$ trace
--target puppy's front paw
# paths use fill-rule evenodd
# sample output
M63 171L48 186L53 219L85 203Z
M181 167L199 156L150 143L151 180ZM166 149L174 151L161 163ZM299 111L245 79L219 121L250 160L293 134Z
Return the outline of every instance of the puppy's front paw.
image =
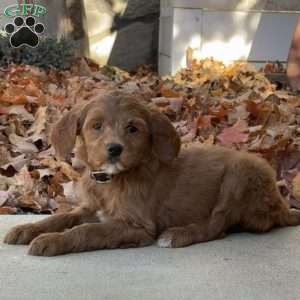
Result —
M67 250L65 238L63 233L47 233L39 236L32 241L29 247L28 253L29 255L40 256L53 256L67 253L68 251Z
M38 227L34 224L25 224L23 225L19 225L12 228L6 235L4 239L4 243L11 244L28 244L36 237L40 234L40 231Z

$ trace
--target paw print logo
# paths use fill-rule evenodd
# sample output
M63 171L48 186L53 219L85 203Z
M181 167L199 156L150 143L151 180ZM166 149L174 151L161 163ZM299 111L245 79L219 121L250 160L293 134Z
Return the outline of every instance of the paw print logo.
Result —
M39 42L39 35L43 33L45 29L44 25L41 23L37 23L34 17L30 16L25 19L19 16L14 19L13 23L6 24L5 29L6 33L10 34L10 43L12 47L17 48L23 45L26 45L33 48L38 46Z

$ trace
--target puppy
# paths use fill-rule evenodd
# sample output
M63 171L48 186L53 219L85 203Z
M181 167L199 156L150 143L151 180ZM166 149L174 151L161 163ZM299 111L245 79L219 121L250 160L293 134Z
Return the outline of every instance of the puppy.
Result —
M76 107L62 117L53 130L51 138L58 158L68 160L78 136L82 141L77 153L78 158L85 164L86 169L76 188L76 193L81 205L69 213L56 214L36 223L16 226L6 235L4 242L11 244L30 244L29 251L30 255L48 256L107 248L143 247L156 242L161 247L183 247L196 243L222 238L230 228L236 225L246 231L265 232L276 226L300 225L300 211L290 209L281 196L276 185L275 174L266 161L251 154L231 150L215 146L211 147L196 147L180 151L180 139L172 125L165 116L144 106L124 95L113 94L100 99L94 99L85 105Z

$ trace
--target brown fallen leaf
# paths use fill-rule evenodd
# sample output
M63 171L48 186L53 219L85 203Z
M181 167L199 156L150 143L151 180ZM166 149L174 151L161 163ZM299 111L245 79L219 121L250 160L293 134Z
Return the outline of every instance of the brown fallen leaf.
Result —
M28 135L39 135L45 130L47 121L47 106L42 106L40 107L39 107L35 115L35 120L31 127L27 132Z
M66 196L67 201L71 203L76 203L76 199L75 195L76 195L74 187L74 182L72 181L70 181L68 182L60 184L63 186L64 193L63 191L65 198Z
M22 154L13 158L10 158L10 161L7 163L3 165L0 164L0 169L2 169L7 170L11 165L16 171L20 171L30 160L30 158L26 158L26 155L24 154ZM1 154L1 150L0 152Z
M60 167L60 163L52 158L50 156L49 158L45 158L40 161L40 163L42 166L49 167L51 169L55 169Z
M26 104L27 102L28 101L26 96L24 95L12 96L5 93L4 94L0 96L0 104L1 102L15 104L17 105L20 104Z
M17 208L13 207L5 206L1 207L0 208L0 215L7 214L16 214L17 212Z
M196 122L197 123L197 127L202 129L202 128L204 129L209 127L212 126L211 121L214 116L210 115L202 115L200 116L199 116Z
M205 145L209 145L210 146L214 144L215 143L215 139L214 135L210 135L207 139L203 141L204 146Z
M233 144L245 143L248 139L249 135L247 133L243 133L248 129L247 123L243 120L239 120L231 127L225 128L217 137L218 141L223 145L226 146L230 146Z
M14 176L17 185L22 187L24 190L24 192L30 192L34 190L35 185L35 181L31 176L30 172L28 171L27 166L26 166L22 168L19 173L18 173Z
M69 164L63 161L57 161L52 158L45 158L40 161L41 165L44 166L48 167L51 169L60 169L62 173L66 176L71 180L75 180L75 181L79 179L81 175L80 174L80 173L73 169L73 167Z
M165 107L169 105L169 99L168 99L165 97L154 97L156 98L152 98L151 100L156 106L161 107Z
M232 110L228 112L228 122L229 124L233 124L239 120L246 120L248 117L250 113L247 110L246 104L245 103L237 106Z
M179 98L183 95L181 94L183 93L177 92L168 88L164 86L162 86L160 92L162 96L162 97L171 98Z
M1 106L0 107L0 115L5 115L9 113L9 109L7 107Z
M179 98L169 98L169 107L171 110L177 114L181 111L183 102L183 98L181 97L177 97Z
M292 183L293 185L293 192L294 196L299 197L300 199L300 172L298 172L296 176L294 178Z
M8 191L4 191L0 190L0 207L3 206L8 199L10 195L10 191L6 190Z
M36 198L33 192L29 192L21 196L17 199L18 206L22 208L29 209L36 212L40 212L42 208L42 206L36 200Z
M33 122L34 120L34 116L26 110L24 106L22 105L13 105L9 107L8 112L8 113L12 115L16 115L20 116L22 120L27 120L25 121Z
M38 148L32 143L28 142L26 138L19 136L13 133L9 135L9 140L11 143L11 144L15 146L17 152L24 153L34 153L38 152Z
M71 180L77 181L80 177L81 176L80 173L79 173L73 169L71 165L65 162L60 162L61 170L61 172L65 175Z
M3 165L7 164L12 159L10 153L10 152L4 145L0 145L0 168L4 166Z

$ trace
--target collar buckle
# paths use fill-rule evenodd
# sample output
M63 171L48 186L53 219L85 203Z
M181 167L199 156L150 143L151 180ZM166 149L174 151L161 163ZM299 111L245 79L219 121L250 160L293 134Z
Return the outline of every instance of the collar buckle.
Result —
M108 183L112 180L113 176L114 175L110 174L104 172L94 171L95 172L90 172L90 178L94 180L98 183L103 183L101 184Z

